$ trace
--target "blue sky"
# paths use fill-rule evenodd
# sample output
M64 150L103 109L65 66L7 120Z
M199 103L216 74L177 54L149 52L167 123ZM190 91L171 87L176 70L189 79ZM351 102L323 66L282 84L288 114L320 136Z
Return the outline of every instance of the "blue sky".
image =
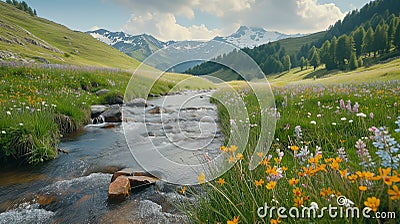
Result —
M273 0L223 0L219 1L207 0L105 0L24 0L33 8L37 9L39 16L55 21L75 30L86 31L95 28L103 28L113 31L122 31L133 34L148 33L162 40L203 39L208 39L218 35L228 35L232 33L241 25L255 26L286 33L309 33L324 30L331 24L340 19L350 10L362 7L369 0L283 0L279 1Z

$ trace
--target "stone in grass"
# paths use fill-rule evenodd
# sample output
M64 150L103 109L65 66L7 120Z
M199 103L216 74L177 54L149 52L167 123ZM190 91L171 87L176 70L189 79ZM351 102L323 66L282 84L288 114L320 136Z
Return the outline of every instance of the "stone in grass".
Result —
M118 105L111 105L110 108L101 114L104 118L105 122L122 122L122 110L120 106Z
M110 90L106 89L100 89L102 90L98 90L96 93L97 96L101 96L106 94L110 92Z
M148 107L149 105L145 99L141 98L137 98L130 101L131 102L126 103L126 106L131 107Z
M129 197L131 187L130 182L130 180L125 176L119 176L109 185L108 194L108 199L112 201L119 201L124 200L128 195Z

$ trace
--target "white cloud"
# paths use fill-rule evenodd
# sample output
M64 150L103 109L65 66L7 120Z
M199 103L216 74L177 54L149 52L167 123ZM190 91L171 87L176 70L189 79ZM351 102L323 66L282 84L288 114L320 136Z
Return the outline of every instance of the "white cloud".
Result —
M336 21L343 18L344 15L338 7L334 3L320 5L316 0L297 0L297 6L298 8L297 15L299 15L305 23L310 24L310 28L320 29L324 29Z
M170 40L207 40L211 39L216 36L220 31L216 29L210 30L203 24L198 26L194 25L187 27L177 24L175 16L171 13L159 13L161 12L154 13L146 12L142 15L137 15L139 14L132 15L128 22L127 22L123 28L123 30L129 33L135 34L142 33L147 33L155 36L160 39L165 41Z
M324 4L318 3L318 0L283 0L279 1L273 0L172 0L165 1L152 0L111 0L119 4L124 4L125 7L131 10L132 15L123 28L123 30L132 34L148 33L162 40L210 39L218 35L223 36L231 34L241 25L262 27L271 30L275 30L288 33L307 33L319 31L327 29L329 25L334 24L337 20L342 19L344 15L338 7L334 3ZM215 20L213 24L208 21L200 21L196 16L196 12L202 12L208 14ZM184 17L199 25L183 26L176 21L176 16ZM217 23L219 27L216 29L210 29L209 26L215 26Z

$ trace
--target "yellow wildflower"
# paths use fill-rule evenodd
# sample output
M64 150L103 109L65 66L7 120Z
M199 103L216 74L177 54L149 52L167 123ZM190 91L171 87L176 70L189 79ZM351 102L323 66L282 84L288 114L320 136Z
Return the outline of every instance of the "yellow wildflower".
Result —
M293 178L289 180L289 184L292 186L298 184L299 183L299 179Z
M223 178L219 178L218 183L218 184L222 186L224 183L225 185L225 180Z
M237 153L236 158L238 160L243 160L244 158L243 154L241 153Z
M367 190L367 186L360 186L357 188L361 191L366 191Z
M231 145L229 149L232 153L236 152L238 148L237 146L233 145Z
M375 197L369 197L368 196L367 201L364 201L364 205L370 208L375 212L376 212L380 204L380 199L378 199Z
M205 181L205 175L203 172L198 176L198 180L199 184L203 184Z
M262 186L264 184L264 180L262 179L258 180L260 181L255 180L254 182L256 186Z
M238 224L239 220L239 217L241 216L236 216L238 217L234 216L233 220L229 220L228 219L227 224Z
M266 188L269 190L271 190L275 188L277 182L275 181L270 181L270 182L266 184Z
M400 192L398 186L394 185L393 186L393 191L392 189L388 189L388 193L390 197L390 200L400 200Z
M230 149L225 146L221 146L220 149L221 151L225 152L225 153L229 151L229 150Z
M299 149L299 147L297 146L290 146L290 149L294 151L298 151Z
M294 199L294 205L295 207L299 207L303 205L304 203L304 201L302 197L297 197L295 198Z

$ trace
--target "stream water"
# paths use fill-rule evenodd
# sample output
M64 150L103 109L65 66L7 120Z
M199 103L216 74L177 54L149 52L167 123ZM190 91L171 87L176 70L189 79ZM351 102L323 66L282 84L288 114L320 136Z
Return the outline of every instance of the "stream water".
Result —
M108 202L107 197L108 186L113 172L126 167L131 167L139 171L144 170L135 160L126 142L124 132L137 133L127 139L135 155L139 155L142 162L144 158L150 163L156 158L146 157L146 153L149 149L149 141L160 146L160 153L167 155L169 159L179 161L183 160L187 163L195 163L201 160L206 160L218 154L218 147L222 142L222 137L219 130L216 107L209 102L209 92L186 92L181 94L158 98L148 101L155 106L161 106L165 108L164 116L149 113L150 108L145 111L139 108L124 108L124 118L128 122L123 125L118 125L110 129L104 129L97 125L89 125L81 131L63 139L59 147L68 151L68 154L60 154L56 159L34 167L17 167L9 165L1 166L0 183L0 223L180 223L186 218L177 209L172 206L174 200L179 200L182 196L177 193L177 186L159 183L155 186L134 190L127 200L121 203L113 204ZM175 170L171 174L169 169L157 170L164 176L172 175L185 179L186 171ZM185 156L177 148L191 148L199 146L198 150L191 151ZM141 119L144 112L147 119Z

